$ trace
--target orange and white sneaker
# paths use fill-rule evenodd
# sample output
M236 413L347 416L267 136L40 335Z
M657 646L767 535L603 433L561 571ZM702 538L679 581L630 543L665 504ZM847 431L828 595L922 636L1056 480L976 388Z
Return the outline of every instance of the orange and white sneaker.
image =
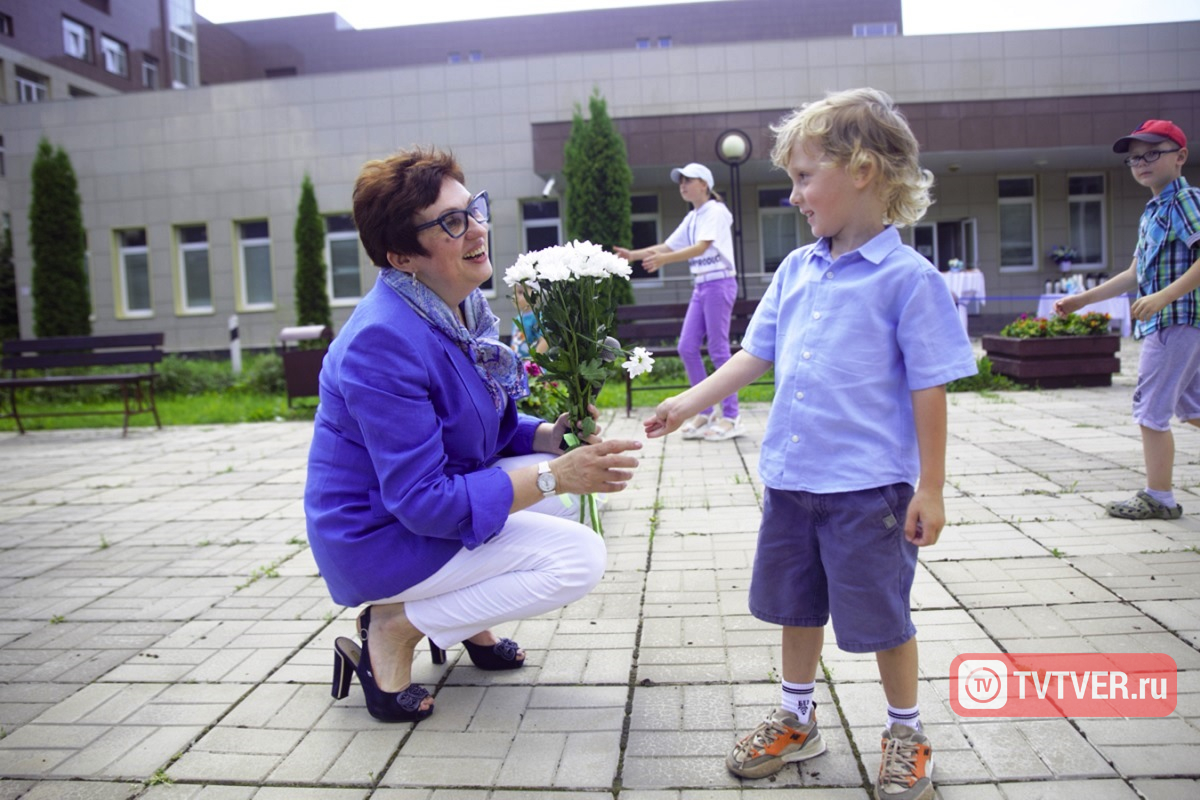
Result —
M882 735L882 758L878 780L875 790L875 800L932 800L935 794L931 778L933 766L932 753L928 738L921 732L901 723L895 723L889 728L885 728Z
M815 711L807 724L801 724L795 715L782 709L775 709L753 732L739 741L725 761L727 768L731 773L744 778L762 778L778 772L785 764L810 759L825 752L826 747L817 727Z

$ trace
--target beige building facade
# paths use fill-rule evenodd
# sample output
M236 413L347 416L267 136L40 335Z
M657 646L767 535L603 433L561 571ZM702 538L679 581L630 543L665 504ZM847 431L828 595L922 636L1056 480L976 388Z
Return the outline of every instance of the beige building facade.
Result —
M1047 281L1059 276L1046 251L1060 243L1081 249L1078 273L1111 274L1128 266L1147 192L1133 181L1110 144L1146 118L1171 118L1200 142L1200 21L1173 24L937 36L850 36L655 46L539 55L519 55L238 81L184 89L0 106L6 175L0 192L13 229L22 332L32 334L28 217L32 160L42 136L68 151L77 173L83 202L96 333L164 330L169 351L216 351L227 347L229 318L236 314L243 347L273 347L282 328L295 324L293 228L302 178L310 174L328 227L326 252L336 327L376 279L349 220L353 182L363 162L416 143L452 149L466 169L468 188L488 191L492 202L493 306L506 324L512 308L499 277L520 252L562 239L561 148L574 109L598 89L626 140L635 175L633 215L640 243L665 239L688 211L668 177L670 167L697 160L713 168L720 190L730 194L730 169L717 158L716 139L726 129L744 130L753 144L751 159L740 168L745 294L761 296L780 257L811 238L797 213L786 205L788 180L768 163L769 124L797 105L845 87L872 86L892 95L909 116L935 180L936 205L906 237L942 267L956 257L983 271L989 299L984 316L998 319L1034 309ZM682 300L691 292L684 268L635 281L638 303ZM1186 174L1200 185L1199 154Z

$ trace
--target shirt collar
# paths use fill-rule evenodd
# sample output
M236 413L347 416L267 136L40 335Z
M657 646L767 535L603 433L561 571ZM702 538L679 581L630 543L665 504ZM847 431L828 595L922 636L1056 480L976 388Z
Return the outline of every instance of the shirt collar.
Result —
M886 225L882 231L855 251L861 258L875 265L882 263L886 257L903 244L896 228L892 225ZM822 238L817 244L814 252L828 262L832 262L830 255L830 242L828 238Z
M1151 198L1147 205L1148 208L1154 208L1161 204L1171 202L1178 193L1189 186L1185 177L1181 176L1168 184L1158 195Z

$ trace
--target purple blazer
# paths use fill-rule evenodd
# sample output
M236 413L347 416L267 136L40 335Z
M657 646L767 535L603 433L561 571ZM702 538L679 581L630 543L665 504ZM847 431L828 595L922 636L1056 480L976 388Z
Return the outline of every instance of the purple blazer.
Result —
M534 433L541 420L518 413L512 400L500 415L472 363L454 343L423 320L389 286L378 280L333 341L320 372L320 400L309 457L305 501L308 537L317 564L335 602L349 607L396 595L437 572L462 546L473 550L497 534L508 519L513 490L507 474L493 465L500 456L531 453Z

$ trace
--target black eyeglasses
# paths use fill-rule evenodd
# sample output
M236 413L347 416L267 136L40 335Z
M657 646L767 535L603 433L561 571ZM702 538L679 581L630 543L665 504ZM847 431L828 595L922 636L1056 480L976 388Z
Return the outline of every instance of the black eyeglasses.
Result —
M435 226L440 226L452 239L458 239L465 235L469 227L469 219L473 219L482 224L487 224L490 219L490 211L487 191L482 191L472 198L464 210L457 210L447 211L434 220L418 225L415 229L417 233Z
M1131 156L1124 159L1124 165L1131 167L1137 166L1143 163L1150 164L1155 163L1163 155L1178 152L1181 148L1163 151L1159 150L1150 150L1143 154Z

